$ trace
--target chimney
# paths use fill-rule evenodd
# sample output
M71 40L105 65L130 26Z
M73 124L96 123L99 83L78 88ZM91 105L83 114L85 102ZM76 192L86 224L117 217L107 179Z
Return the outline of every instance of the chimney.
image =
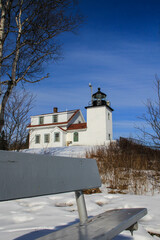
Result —
M56 107L54 107L53 110L54 113L57 113L58 112L58 108Z

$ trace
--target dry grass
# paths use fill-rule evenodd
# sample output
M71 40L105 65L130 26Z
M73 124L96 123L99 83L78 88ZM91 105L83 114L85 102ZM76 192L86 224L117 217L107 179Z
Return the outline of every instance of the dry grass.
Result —
M109 147L103 146L94 148L90 151L86 152L86 157L91 158L96 158L101 177L103 183L107 184L110 193L123 193L145 194L151 192L153 195L156 191L160 192L160 151L149 148L149 147L138 144L130 140L125 139L121 139L116 142L111 144Z
M88 189L83 191L84 194L88 194L101 193L101 190L98 188L94 188L92 189Z

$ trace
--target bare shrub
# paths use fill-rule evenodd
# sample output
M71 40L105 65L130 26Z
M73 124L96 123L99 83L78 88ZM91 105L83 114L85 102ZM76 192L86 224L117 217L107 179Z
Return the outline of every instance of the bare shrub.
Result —
M96 158L101 177L103 183L107 185L111 193L115 192L124 193L130 192L136 194L144 194L148 192L154 193L156 191L160 191L160 151L152 149L146 146L141 145L131 140L121 138L117 142L111 143L109 147L103 146L99 146L94 148L86 153L86 157L91 158Z
M88 194L101 193L101 190L98 188L94 188L92 189L88 189L83 191L84 194Z

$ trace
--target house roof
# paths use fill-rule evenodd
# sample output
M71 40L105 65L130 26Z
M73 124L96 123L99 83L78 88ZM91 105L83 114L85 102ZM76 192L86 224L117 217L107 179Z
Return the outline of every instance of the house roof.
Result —
M69 130L74 130L83 129L87 128L87 123L80 123L76 124L72 124L66 129Z
M72 113L73 111L73 113L78 110L79 112L79 109L74 109L76 110L71 110L61 111L48 113L35 115L31 116L32 117L44 116L48 115L52 115L57 114L55 115L59 114L68 113Z
M66 122L60 122L58 123L53 123L43 124L33 125L29 124L27 127L27 128L36 127L40 127L51 126L64 125L68 123Z
M68 124L78 112L80 112L79 108L78 110L75 110L71 117L67 120L69 121L64 122L50 123L44 124L32 125L30 124L26 127L28 128L35 127L39 127L52 126L67 125L68 125Z
M67 131L61 127L58 126L58 128L65 132Z

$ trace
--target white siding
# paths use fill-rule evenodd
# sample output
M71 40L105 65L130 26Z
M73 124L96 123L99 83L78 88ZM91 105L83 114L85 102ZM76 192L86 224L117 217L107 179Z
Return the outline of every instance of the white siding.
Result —
M106 114L106 139L108 140L112 140L113 138L112 122L112 111L109 109L107 109ZM109 137L110 134L110 139Z
M30 145L29 143L30 148L45 148L54 147L52 146L56 147L60 147L65 146L66 138L66 133L62 130L56 127L54 128L47 128L32 130L30 130ZM54 133L57 132L60 134L60 140L59 142L55 142L54 139ZM49 143L45 143L44 140L44 135L46 134L50 134L50 141ZM40 143L38 144L35 143L35 137L36 135L40 135Z
M112 141L112 112L105 106L101 106L97 107L91 107L87 108L87 142L91 145L100 145L107 144L109 139L108 134L111 134L111 139ZM110 118L111 120L108 120L108 113L110 113Z
M87 144L86 138L87 136L87 131L86 129L84 130L73 130L67 133L67 137L66 139L68 140L65 140L69 143L70 142L69 146L70 144L70 146L73 145L71 146L76 145L76 146L78 145L89 145L89 143ZM74 132L78 132L78 141L76 142L74 142Z
M31 117L31 125L38 125L39 123L39 118L35 117Z

